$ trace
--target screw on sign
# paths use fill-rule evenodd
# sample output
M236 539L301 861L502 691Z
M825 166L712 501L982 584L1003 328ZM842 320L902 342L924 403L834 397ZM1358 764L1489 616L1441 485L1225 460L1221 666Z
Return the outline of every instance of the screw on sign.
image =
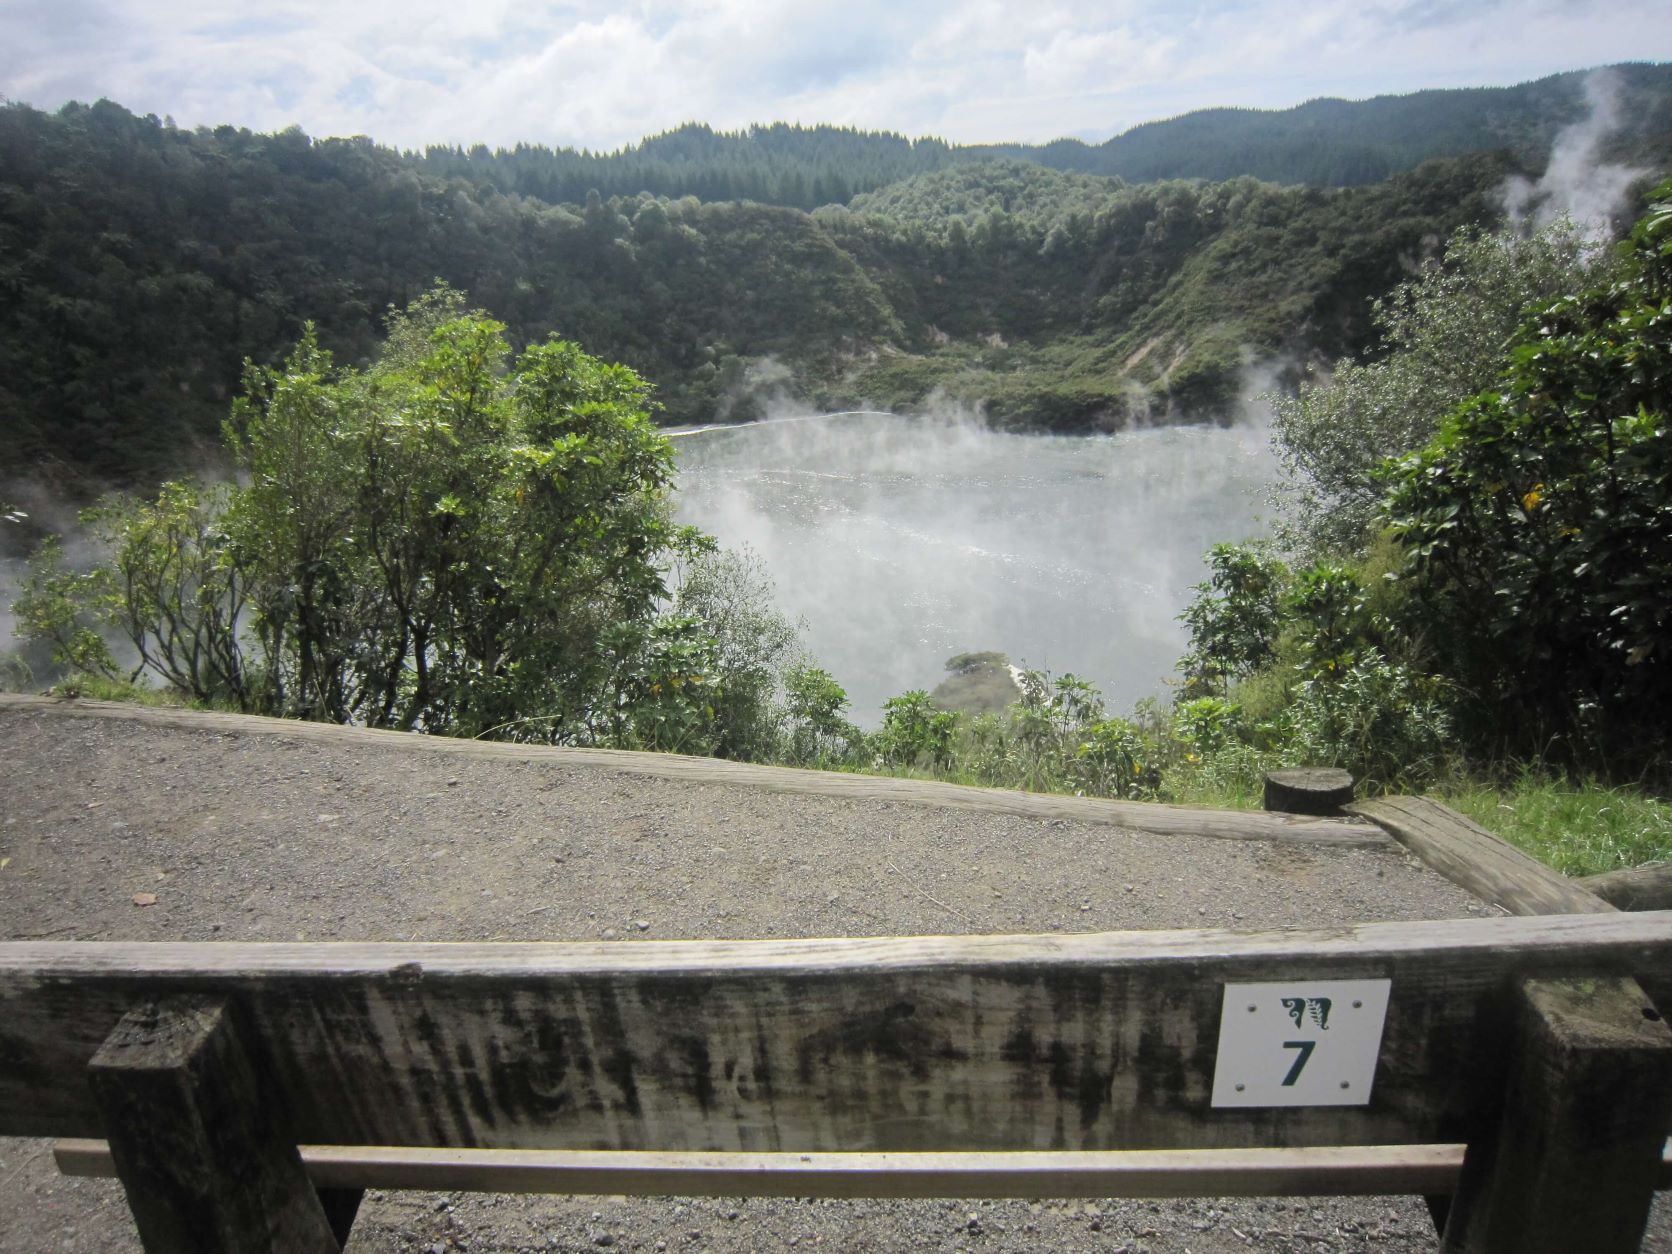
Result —
M1225 985L1212 1103L1216 1107L1332 1106L1365 1105L1370 1101L1392 981L1384 979L1336 981L1271 982Z

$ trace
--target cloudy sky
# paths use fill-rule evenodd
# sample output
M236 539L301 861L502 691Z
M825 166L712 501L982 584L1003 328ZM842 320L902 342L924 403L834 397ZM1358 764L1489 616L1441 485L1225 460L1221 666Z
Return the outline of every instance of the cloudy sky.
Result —
M1065 0L697 0L685 3L590 0L555 5L532 0L266 0L0 0L0 95L44 108L106 96L138 112L172 116L182 126L228 122L266 131L297 123L313 135L366 134L389 144L531 142L610 149L693 119L730 129L758 121L826 122L967 141L1043 141L1068 134L1096 141L1144 121L1215 105L1285 107L1322 94L1353 98L1432 87L1503 84L1616 61L1672 59L1672 28L1664 0L1224 0L1196 3Z

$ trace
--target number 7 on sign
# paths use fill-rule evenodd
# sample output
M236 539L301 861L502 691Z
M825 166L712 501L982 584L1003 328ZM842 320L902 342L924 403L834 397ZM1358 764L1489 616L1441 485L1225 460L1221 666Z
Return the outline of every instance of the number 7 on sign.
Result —
M1287 1087L1295 1085L1317 1045L1315 1041L1284 1041L1284 1049L1295 1049L1300 1051L1288 1073L1282 1081L1282 1086Z
M1277 982L1225 985L1212 1100L1214 1107L1329 1106L1366 1105L1370 1100L1391 986L1389 979Z

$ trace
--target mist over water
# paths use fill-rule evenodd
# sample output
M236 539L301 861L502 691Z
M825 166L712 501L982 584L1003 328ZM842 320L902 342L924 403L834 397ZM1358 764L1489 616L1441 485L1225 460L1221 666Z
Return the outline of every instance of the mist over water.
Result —
M727 547L752 546L776 580L779 606L804 621L813 655L848 689L856 721L874 727L884 699L913 688L934 688L954 653L992 649L1008 653L1016 664L1078 674L1101 688L1113 713L1127 713L1137 699L1160 692L1186 641L1176 617L1205 571L1201 556L1211 544L1262 535L1261 500L1276 471L1265 425L1158 427L1105 436L1061 437L994 432L968 420L861 413L709 429L674 440L679 462L678 518L712 533Z

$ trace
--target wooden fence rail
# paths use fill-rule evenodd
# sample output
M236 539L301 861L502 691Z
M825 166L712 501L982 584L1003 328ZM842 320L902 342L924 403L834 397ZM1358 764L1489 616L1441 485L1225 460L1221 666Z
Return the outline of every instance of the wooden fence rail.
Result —
M1138 932L1095 935L607 944L131 944L25 942L0 945L0 1135L107 1138L148 1249L330 1250L347 1229L365 1173L383 1182L532 1179L539 1159L491 1156L561 1151L554 1178L694 1190L701 1179L738 1192L1115 1194L1125 1192L1355 1191L1379 1176L1379 1188L1459 1189L1448 1250L1632 1250L1663 1165L1672 1108L1672 1034L1633 980L1672 972L1672 912L1605 913L1270 932ZM1330 1105L1236 1105L1215 1088L1230 1019L1228 992L1278 984L1386 980L1387 1008L1362 1092ZM1469 1152L1441 1170L1432 1147L1462 1144ZM95 1163L98 1149L68 1147L67 1162ZM266 1164L261 1173L228 1173L226 1162ZM335 1180L316 1197L308 1172Z
M1499 1087L1518 978L1617 977L1672 971L1672 912L1365 925L1310 932L1135 932L1092 935L704 942L445 944L12 943L0 948L0 1135L99 1136L100 1114L81 1073L127 1010L164 994L212 995L237 1003L267 1072L284 1092L297 1139L316 1144L813 1152L1244 1147L1464 1142L1483 1125L1482 1093ZM1371 1105L1277 1110L1209 1108L1225 983L1390 977L1392 989Z

